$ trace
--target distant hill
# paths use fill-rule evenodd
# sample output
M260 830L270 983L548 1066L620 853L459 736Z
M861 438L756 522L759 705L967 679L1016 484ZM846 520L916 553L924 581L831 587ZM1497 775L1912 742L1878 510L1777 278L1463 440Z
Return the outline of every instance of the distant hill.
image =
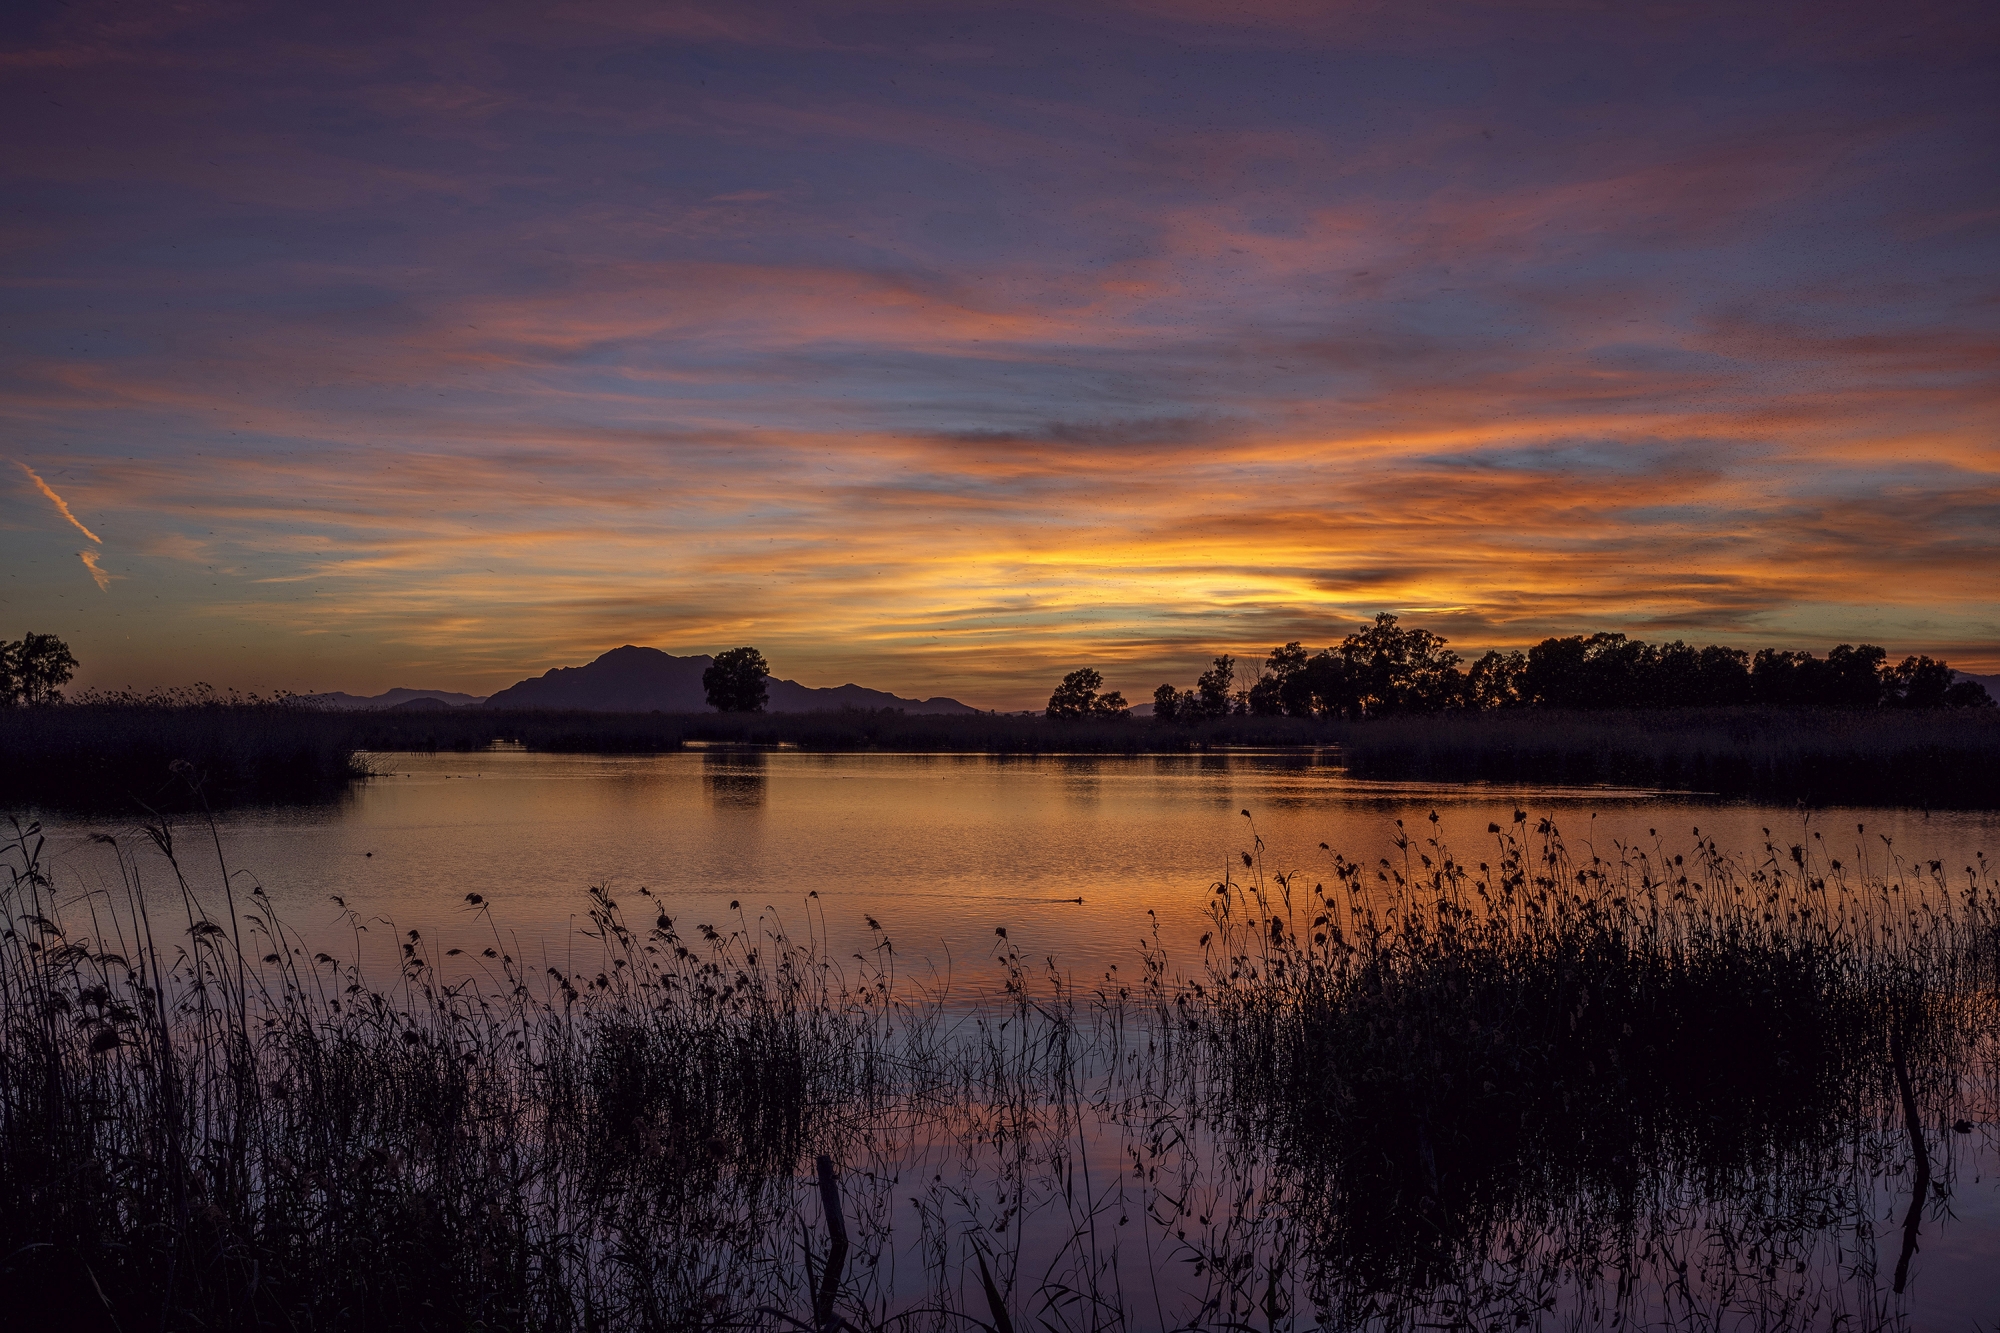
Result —
M338 710L371 711L402 707L421 700L434 701L435 705L447 707L460 707L476 705L484 701L484 697L443 690L427 690L398 687L376 696L358 696L339 691L302 696L308 701Z
M568 709L609 712L666 712L695 713L709 711L701 676L714 660L706 655L678 657L653 648L628 645L607 652L586 666L554 668L541 676L524 680L485 699L485 707L517 709ZM768 711L790 713L860 709L899 709L908 714L971 714L981 711L948 698L913 700L852 684L828 688L805 687L793 681L767 677Z
M451 711L455 706L440 699L428 696L418 696L390 706L387 711L402 713L409 712L434 712Z

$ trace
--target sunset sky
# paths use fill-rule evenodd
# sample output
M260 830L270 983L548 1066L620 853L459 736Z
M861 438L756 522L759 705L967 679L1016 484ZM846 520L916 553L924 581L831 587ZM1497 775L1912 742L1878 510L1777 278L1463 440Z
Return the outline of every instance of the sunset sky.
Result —
M135 5L10 3L0 21L0 637L57 632L85 663L77 685L381 690L398 684L484 692L631 641L685 654L756 644L781 676L1020 708L1085 663L1133 698L1192 678L1208 653L1330 642L1383 609L1440 632L1467 654L1577 630L1816 649L1853 639L2000 669L2000 6L1900 4L819 4Z

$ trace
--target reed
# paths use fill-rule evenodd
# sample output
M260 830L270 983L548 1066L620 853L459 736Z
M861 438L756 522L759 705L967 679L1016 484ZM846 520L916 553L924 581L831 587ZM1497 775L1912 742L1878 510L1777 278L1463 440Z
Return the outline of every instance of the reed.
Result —
M0 707L0 806L110 811L129 815L151 810L186 814L201 808L193 787L179 776L178 764L202 776L201 793L212 806L336 799L366 773L349 728L314 707L297 702L222 695L199 689L146 695L91 696L81 701L46 707Z
M168 868L181 909L170 926L157 920L133 876L122 904L86 900L65 920L41 865L39 831L17 826L5 904L12 928L0 943L0 1249L18 1287L49 1303L48 1316L94 1315L127 1327L690 1327L737 1296L741 1264L772 1222L764 1201L831 1112L868 1099L870 1025L866 1003L826 991L832 973L810 944L701 928L691 946L651 902L637 928L604 890L590 896L592 963L579 971L532 973L492 929L476 894L466 904L487 945L438 951L414 930L398 943L399 962L384 979L307 947L254 888L218 914L180 877L170 829L154 823L144 833Z
M202 808L337 799L368 774L368 752L469 752L501 743L557 753L671 753L689 743L788 746L818 751L964 752L1014 754L1183 752L1219 746L1292 746L1325 743L1331 726L1308 719L1228 717L1185 728L1155 728L1133 721L1050 722L1037 716L913 716L894 711L759 715L649 714L467 709L436 712L341 712L293 699L268 700L191 691L143 696L93 696L61 706L0 709L0 805L53 809L192 814ZM186 764L200 779L201 800L176 775L175 764Z
M1343 1327L1382 1301L1420 1307L1509 1247L1539 1236L1543 1265L1643 1270L1634 1202L1680 1194L1680 1207L1716 1208L1754 1192L1765 1252L1809 1239L1852 1165L1857 1127L1959 1120L1964 1072L1990 1058L2000 974L2000 902L1982 864L1954 882L1939 862L1870 877L1828 855L1818 833L1788 847L1772 841L1749 863L1697 841L1692 863L1657 844L1574 860L1553 823L1518 812L1471 864L1436 839L1398 831L1402 860L1369 867L1332 855L1329 876L1308 888L1295 876L1215 885L1200 1025L1227 1104L1243 1129L1292 1165L1315 1251L1329 1258L1318 1285Z
M800 714L635 714L467 709L446 713L344 715L347 730L361 748L388 751L478 749L498 740L553 752L612 753L672 752L689 743L798 748L822 752L871 751L1021 754L1186 752L1221 746L1298 746L1328 743L1334 725L1312 719L1227 716L1184 727L1153 727L1143 720L1085 719L1050 720L1040 715L912 715L894 710L853 710Z
M1344 764L1354 776L1399 780L1550 785L1621 784L1806 804L1990 809L2000 805L2000 714L1992 710L1852 710L1797 708L1730 708L1571 713L1540 709L1386 718L1345 725L1335 733Z
M211 806L337 799L367 775L368 752L476 751L500 743L567 753L668 753L692 744L792 747L814 751L952 752L1018 755L1180 753L1233 748L1334 748L1349 774L1370 779L1551 785L1619 784L1793 803L2000 808L2000 711L1836 710L1757 708L1565 713L1539 709L1343 720L1236 715L1162 726L1139 719L1054 721L1037 716L913 716L894 711L759 715L623 714L466 709L441 712L341 713L295 702L194 695L104 698L46 708L0 708L0 803L50 809L191 814L201 807L173 767L183 762L199 777L202 799Z
M1987 866L1840 862L1811 833L1740 858L1706 841L1677 856L1662 842L1578 858L1552 824L1519 813L1470 861L1423 829L1372 868L1329 853L1321 872L1268 872L1251 823L1240 872L1212 885L1202 959L1177 968L1155 934L1121 971L1082 984L996 935L992 988L968 993L901 975L889 939L840 965L809 899L796 936L771 912L688 928L647 894L589 893L586 963L530 965L474 894L452 945L402 931L386 968L317 949L279 919L259 889L186 883L170 825L154 821L119 850L125 890L58 901L36 828L15 826L0 935L0 1275L19 1314L82 1327L394 1329L1407 1328L1619 1321L1635 1327L1705 1327L1749 1309L1769 1328L1892 1327L1904 1275L1875 1272L1871 1190L1912 1188L1904 1260L1963 1169L1952 1122L1991 1119L2000 904Z

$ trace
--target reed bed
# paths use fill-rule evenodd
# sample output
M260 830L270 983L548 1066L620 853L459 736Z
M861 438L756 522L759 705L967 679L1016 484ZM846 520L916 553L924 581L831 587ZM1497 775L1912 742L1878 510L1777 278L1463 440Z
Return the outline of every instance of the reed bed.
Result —
M1334 736L1347 770L1357 777L1442 782L1486 781L1522 785L1618 784L1821 806L1842 805L1977 809L2000 808L2000 711L1987 709L1929 710L1742 707L1573 712L1537 708L1377 719L1345 725Z
M85 901L82 920L63 921L32 828L18 830L6 904L14 928L0 942L0 1100L5 1116L0 1175L0 1251L63 1313L99 1314L123 1327L686 1327L731 1304L745 1262L774 1219L764 1204L826 1114L866 1103L871 1029L865 995L834 1000L813 951L774 935L775 956L708 929L689 947L663 913L632 929L608 892L592 894L589 915L601 957L587 972L530 974L492 930L485 947L436 950L414 930L399 942L400 965L384 980L307 948L256 889L214 914L179 876L170 829L158 823L143 831L172 874L184 911L160 932L134 879L123 904Z
M1702 840L1685 856L1658 844L1574 860L1553 823L1517 812L1476 863L1398 828L1402 862L1364 866L1333 855L1329 886L1288 877L1215 886L1208 986L1198 1005L1220 1104L1286 1165L1324 1267L1316 1290L1340 1327L1365 1324L1372 1309L1487 1311L1496 1292L1518 1303L1522 1269L1494 1275L1494 1255L1535 1256L1532 1306L1589 1309L1588 1273L1616 1274L1619 1299L1594 1298L1609 1312L1644 1290L1663 1315L1701 1326L1709 1314L1687 1289L1686 1254L1724 1252L1718 1281L1749 1296L1741 1312L1806 1326L1870 1313L1813 1287L1828 1270L1872 1264L1871 1252L1817 1253L1857 1174L1877 1174L1931 1130L1988 1116L2000 949L1994 885L1983 863L1954 876L1935 862L1870 870L1831 857L1819 832L1745 862Z
M1230 715L1191 723L985 715L913 716L894 711L809 714L636 714L468 709L410 712L337 712L294 701L252 700L191 693L182 696L104 697L54 707L0 709L0 803L49 809L192 814L201 809L173 766L187 764L210 806L338 799L367 774L367 752L477 751L501 743L557 753L669 753L692 744L798 748L820 752L947 752L1013 755L1183 753L1222 749L1334 747L1349 774L1370 779L1550 785L1619 784L1793 803L2000 808L2000 711L1753 708L1567 713L1540 708L1341 720Z
M187 814L202 808L181 772L199 773L206 803L220 805L334 800L367 774L348 729L319 709L301 704L191 690L140 696L101 696L55 706L0 708L0 808L40 807L136 815L148 810Z
M309 947L244 880L187 885L168 825L149 824L121 849L124 894L58 897L35 828L15 828L0 942L0 1273L24 1313L117 1329L1060 1329L1536 1327L1897 1327L1916 1241L1939 1226L1974 1140L1951 1127L1991 1121L2000 906L1987 866L1840 862L1811 834L1739 858L1709 842L1575 855L1552 824L1517 813L1471 861L1420 829L1372 868L1329 852L1320 872L1268 871L1250 823L1241 871L1211 886L1203 958L1176 963L1155 936L1120 970L1083 985L996 936L991 989L960 994L901 976L890 940L839 962L809 900L793 934L774 912L689 928L649 896L589 895L590 961L561 971L524 965L476 894L451 946L405 931L386 973ZM836 1249L814 1161L825 1157L845 1241Z
M1184 752L1222 746L1303 746L1326 742L1332 724L1289 718L1222 718L1189 727L1154 727L1137 720L1052 723L1037 716L912 716L893 711L774 715L632 714L472 708L421 712L341 712L294 700L257 700L191 692L174 696L103 697L45 708L0 708L0 807L190 815L204 808L338 799L368 775L367 752L470 752L502 743L550 753L669 754L691 743L769 747L790 746L817 751L955 752L1013 754ZM178 762L199 776L203 802L176 775Z

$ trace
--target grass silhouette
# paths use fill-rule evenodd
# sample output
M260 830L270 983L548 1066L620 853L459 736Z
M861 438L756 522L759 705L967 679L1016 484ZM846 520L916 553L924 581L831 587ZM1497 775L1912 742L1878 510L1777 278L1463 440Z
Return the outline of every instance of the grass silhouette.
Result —
M1083 985L996 938L994 986L976 993L901 978L889 939L841 965L809 903L795 936L771 912L687 928L651 898L589 894L586 962L531 963L469 894L464 941L399 932L386 970L312 948L246 880L187 884L169 825L153 822L119 850L126 890L59 902L32 825L9 848L0 980L0 1270L19 1312L110 1328L1128 1328L1505 1326L1617 1316L1635 1326L1699 1326L1753 1308L1767 1327L1894 1326L1893 1277L1875 1271L1869 1191L1925 1162L1910 1208L1912 1246L1958 1178L1955 1120L1989 1120L2000 906L1988 867L1840 863L1814 835L1739 858L1710 842L1577 857L1553 825L1518 813L1470 860L1423 830L1400 837L1399 860L1366 867L1330 853L1320 873L1268 873L1251 825L1241 874L1212 885L1202 960L1180 971L1154 937L1130 970ZM852 1257L828 1266L827 1200L840 1201Z
M795 747L820 752L860 751L1016 754L1188 752L1232 748L1336 747L1338 761L1354 776L1395 780L1557 785L1620 784L1789 803L2000 808L2000 710L1857 710L1750 708L1571 713L1537 709L1344 721L1246 716L1156 726L1142 719L1053 721L1035 716L911 716L895 711L751 715L618 714L470 709L404 713L335 712L293 701L240 699L196 692L180 696L102 697L57 707L0 709L0 803L45 808L188 814L195 808L173 765L190 765L208 801L218 806L336 799L367 775L368 752L476 751L500 743L567 753L669 753L691 744Z
M1508 710L1462 715L1386 718L1353 725L1337 733L1343 762L1355 776L1389 779L1579 785L1606 783L1696 791L1790 803L1990 809L2000 805L2000 710L1860 710L1745 708L1566 713L1548 710Z

